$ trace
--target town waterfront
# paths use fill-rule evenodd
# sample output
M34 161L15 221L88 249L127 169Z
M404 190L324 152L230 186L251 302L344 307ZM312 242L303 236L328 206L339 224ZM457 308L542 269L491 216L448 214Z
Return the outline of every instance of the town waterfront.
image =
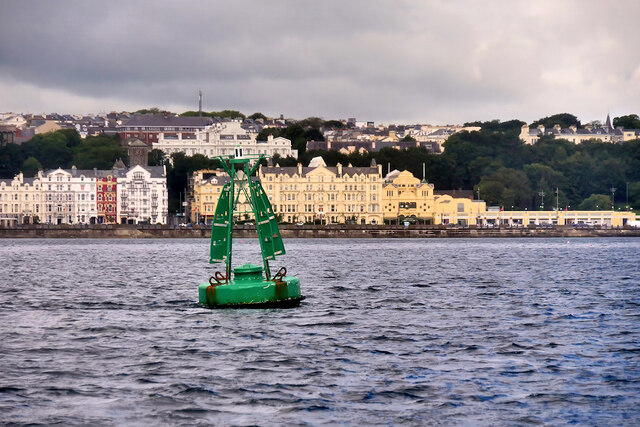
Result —
M197 305L197 286L216 270L207 263L208 239L1 239L1 255L0 423L122 424L311 425L531 424L634 425L640 416L640 238L330 239L286 239L287 254L273 265L286 265L290 274L298 276L306 299L299 308L287 310L210 310ZM234 239L234 264L260 260L256 239Z

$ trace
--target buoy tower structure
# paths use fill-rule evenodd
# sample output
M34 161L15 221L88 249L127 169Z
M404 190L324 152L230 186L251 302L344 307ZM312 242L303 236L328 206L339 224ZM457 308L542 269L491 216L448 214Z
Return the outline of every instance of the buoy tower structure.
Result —
M278 307L285 308L298 306L305 297L301 295L298 277L286 276L286 268L282 267L272 276L269 262L286 253L284 245L271 204L259 180L253 176L265 155L253 156L242 156L241 147L235 151L237 156L220 156L216 157L230 177L229 182L224 185L218 200L212 225L209 263L225 263L225 273L218 271L205 283L199 284L199 302L211 308L261 308ZM234 216L253 213L262 256L262 265L247 264L233 268L232 264ZM241 212L238 207L241 196L245 196L243 206L250 206L250 210Z

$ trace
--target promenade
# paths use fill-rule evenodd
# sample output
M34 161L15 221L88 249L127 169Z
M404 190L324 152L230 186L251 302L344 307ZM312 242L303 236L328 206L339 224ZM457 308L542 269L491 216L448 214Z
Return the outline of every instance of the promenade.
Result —
M279 225L283 238L454 238L517 237L640 237L640 228L627 227L623 228L575 228L570 226L540 227L533 226L517 228L486 228L464 227L457 228L441 226L417 225L404 226L400 225L345 225L334 224L325 226L311 225ZM0 227L0 238L211 238L211 227L200 226L188 227L175 227L155 225L25 225L13 227ZM251 238L256 236L255 226L237 226L234 230L234 236Z

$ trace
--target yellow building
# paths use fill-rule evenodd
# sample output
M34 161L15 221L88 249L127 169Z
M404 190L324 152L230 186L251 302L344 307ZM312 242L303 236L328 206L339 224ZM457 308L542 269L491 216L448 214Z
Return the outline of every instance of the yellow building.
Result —
M335 167L328 167L321 157L315 157L306 168L299 164L295 167L259 167L258 176L273 206L275 213L281 215L283 221L293 223L301 222L310 223L338 223L381 224L383 220L382 205L382 167L374 163L369 167L343 167L340 163Z
M390 221L406 221L437 225L451 223L459 225L475 225L479 215L483 214L486 210L486 205L484 201L477 201L466 198L455 198L449 195L434 195L434 185L421 181L408 171L399 172L395 171L387 175L383 189L383 205L384 219Z
M195 171L192 176L189 184L190 192L190 196L187 206L187 215L193 223L210 223L215 215L215 210L220 193L223 187L230 179L227 173L221 170L214 169L212 170L203 170Z
M229 174L222 170L214 169L212 170L202 170L194 172L189 183L190 191L190 197L188 200L186 209L187 213L187 220L196 223L211 223L215 215L215 211L220 194L223 188L230 180ZM245 221L254 219L250 205L246 203L246 196L241 192L238 196L237 212L236 221ZM242 178L243 174L241 171L237 171L238 178Z
M327 167L322 158L316 157L306 168L299 164L295 167L266 166L258 168L258 177L281 221L291 223L334 223L379 224L409 221L426 224L488 227L501 226L593 225L617 227L633 224L637 216L631 212L593 211L504 211L494 208L487 209L485 201L445 194L435 194L433 185L420 180L408 171L393 171L383 180L381 166L373 164L369 167L360 168L348 166ZM210 223L214 216L218 198L223 187L231 179L221 170L202 170L194 173L191 181L192 197L187 210L191 221ZM254 220L242 194L239 200L239 211L238 220Z

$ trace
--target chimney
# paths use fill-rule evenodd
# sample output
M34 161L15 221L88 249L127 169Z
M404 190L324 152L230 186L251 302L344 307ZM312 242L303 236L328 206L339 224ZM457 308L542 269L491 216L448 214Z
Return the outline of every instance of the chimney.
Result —
M302 165L303 164L299 163L297 165L298 174L301 176L302 176Z
M341 177L342 175L342 165L341 163L337 163L337 168L338 176Z

